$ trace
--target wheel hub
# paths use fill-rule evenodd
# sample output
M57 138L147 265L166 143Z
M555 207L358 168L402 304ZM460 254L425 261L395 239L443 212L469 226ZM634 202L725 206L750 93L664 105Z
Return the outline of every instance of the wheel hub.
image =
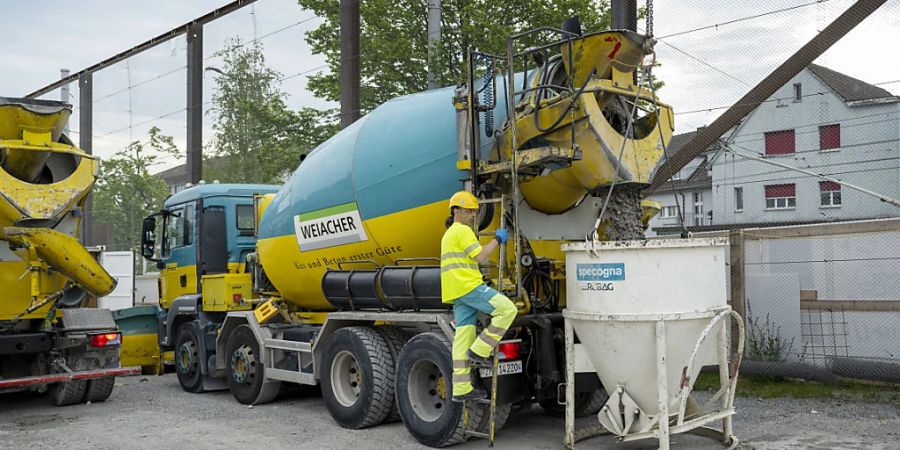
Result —
M333 393L338 402L347 407L352 406L357 400L362 389L363 379L358 363L352 354L346 351L342 351L336 355L332 363L330 375Z
M176 359L179 371L182 373L188 373L192 372L195 366L195 355L196 351L193 342L187 341L180 346L178 350L178 354Z
M233 380L237 383L242 384L247 382L255 375L255 365L256 361L252 351L248 346L244 345L235 350L231 357L231 373Z
M445 409L449 395L448 381L434 362L427 360L419 360L411 367L407 386L409 399L412 407L418 417L427 422L433 422L439 419Z

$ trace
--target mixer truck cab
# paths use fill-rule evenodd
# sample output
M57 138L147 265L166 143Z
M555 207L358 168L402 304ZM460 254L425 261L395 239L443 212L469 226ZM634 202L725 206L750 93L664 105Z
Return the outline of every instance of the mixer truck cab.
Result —
M159 290L160 305L166 313L160 322L160 343L163 350L175 349L176 362L183 370L178 371L182 383L188 391L202 389L203 379L208 373L207 361L200 361L196 355L205 350L204 331L197 320L220 322L227 311L252 309L253 298L250 275L246 270L246 257L255 250L255 213L254 196L275 193L279 187L268 185L241 185L212 183L190 187L169 197L161 211L145 218L142 227L142 253L160 269ZM208 379L207 384L222 385L213 379Z

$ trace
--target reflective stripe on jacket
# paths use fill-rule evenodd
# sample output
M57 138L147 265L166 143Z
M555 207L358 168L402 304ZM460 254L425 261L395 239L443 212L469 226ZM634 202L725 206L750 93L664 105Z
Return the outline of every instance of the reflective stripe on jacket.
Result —
M482 248L473 230L468 226L455 222L446 230L441 242L441 279L442 299L443 303L452 303L456 299L466 294L483 283L482 275L474 258L481 252Z

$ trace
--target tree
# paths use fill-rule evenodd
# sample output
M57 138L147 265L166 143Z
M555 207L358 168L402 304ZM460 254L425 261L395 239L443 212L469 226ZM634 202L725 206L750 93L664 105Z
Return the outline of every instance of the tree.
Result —
M150 174L151 168L159 163L161 157L168 155L178 157L181 153L175 145L171 136L163 135L157 127L149 129L149 139L143 142L134 141L110 158L103 161L94 191L92 214L96 221L114 226L115 250L134 250L139 261L141 224L144 217L151 213L160 209L165 199L169 194L169 188L161 178Z
M488 53L505 55L508 36L521 31L542 26L559 27L564 19L578 14L585 32L607 29L609 22L609 2L605 0L550 0L542 2L527 0L486 1L482 0L442 0L442 38L436 61L428 61L427 21L427 0L365 0L360 4L361 85L361 108L364 113L394 97L425 90L427 86L427 70L430 63L437 67L442 85L451 85L465 78L465 56L469 45ZM334 101L339 101L340 48L339 43L339 2L334 0L298 0L299 4L326 20L317 28L307 33L306 38L313 51L326 57L331 72L310 76L308 87L318 97Z
M247 183L280 183L300 163L300 156L332 135L336 130L333 114L311 108L305 108L295 112L288 109L285 103L286 94L280 88L281 74L266 66L261 44L257 42L244 43L234 38L218 55L223 58L224 64L216 81L216 90L213 96L214 137L205 153L213 157L206 160L205 178L224 182Z

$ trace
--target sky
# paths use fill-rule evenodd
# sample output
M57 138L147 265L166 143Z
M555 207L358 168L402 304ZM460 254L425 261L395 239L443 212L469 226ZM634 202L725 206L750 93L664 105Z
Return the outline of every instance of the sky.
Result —
M850 0L771 0L766 2L689 0L653 1L658 66L653 73L666 84L658 94L676 110L676 133L687 132L709 123L854 2ZM152 3L120 0L63 1L49 0L27 2L0 0L0 7L7 17L16 17L4 26L5 38L0 41L0 56L5 62L0 70L0 96L23 96L58 79L61 67L77 71L224 5L230 0L156 0ZM158 126L184 149L185 136L186 42L183 36L94 74L94 154L109 157L133 140L144 139L150 126ZM224 47L228 38L260 39L268 64L286 77L281 87L288 95L289 108L334 106L312 96L306 89L307 75L323 69L324 57L312 54L303 36L322 21L298 6L295 0L260 0L254 4L204 26L204 66L216 67L222 62L213 54ZM900 39L900 0L890 0L815 62L894 92L900 94L900 60L890 50ZM72 84L70 101L76 108L70 123L74 140L78 139L77 86ZM215 72L204 71L204 102L211 100ZM204 141L212 136L212 117L204 115ZM159 170L184 162L174 158L165 158ZM60 99L59 90L43 98Z

